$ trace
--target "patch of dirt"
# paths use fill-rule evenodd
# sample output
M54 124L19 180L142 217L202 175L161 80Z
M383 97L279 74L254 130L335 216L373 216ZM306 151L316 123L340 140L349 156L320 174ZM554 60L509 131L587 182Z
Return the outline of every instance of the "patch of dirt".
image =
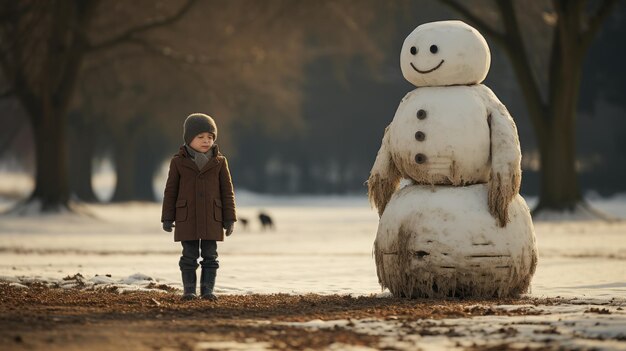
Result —
M392 298L356 297L333 295L232 295L220 296L217 302L198 300L185 302L180 300L180 294L166 291L134 292L119 293L111 289L92 290L52 288L36 283L27 288L12 287L8 284L0 284L0 350L29 349L63 350L84 349L96 350L120 348L138 350L175 348L193 350L198 342L213 341L268 342L275 350L321 349L335 343L370 346L378 346L378 337L360 334L341 328L314 330L277 324L281 322L303 322L318 319L325 320L348 319L398 319L410 321L426 318L456 318L486 315L523 315L535 312L524 308L508 312L494 307L500 304L532 304L535 300L528 299L470 300L413 300Z

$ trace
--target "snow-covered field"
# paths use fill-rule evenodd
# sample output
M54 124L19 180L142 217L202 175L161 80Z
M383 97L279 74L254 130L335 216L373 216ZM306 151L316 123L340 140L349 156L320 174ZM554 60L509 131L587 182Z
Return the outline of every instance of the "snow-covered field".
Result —
M220 265L216 289L218 294L282 293L352 294L385 296L377 282L372 250L378 219L364 197L326 197L270 198L241 192L238 196L238 215L251 221L246 230L238 223L234 234L218 246ZM114 205L90 205L85 208L96 218L69 215L30 217L0 217L0 279L17 283L38 280L70 287L77 281L62 279L80 273L87 284L115 285L122 289L141 289L153 281L180 287L178 265L181 245L173 242L172 234L161 231L159 204L131 203ZM471 343L481 339L481 333L507 325L522 325L509 340L527 342L551 336L549 328L557 328L565 345L572 348L599 347L610 349L626 349L623 341L626 336L626 230L626 221L535 222L540 257L530 297L565 297L569 302L555 306L535 306L550 316L490 317L436 321L430 328L452 328L472 336L462 340ZM380 324L362 321L350 324L351 329L408 340L391 320ZM594 206L617 217L626 218L626 198L616 198L591 201ZM262 231L257 216L260 209L273 216L276 226L275 231ZM423 345L430 349L454 347L443 332ZM325 328L343 321L302 324L306 328ZM584 313L599 304L607 307L611 314ZM13 202L0 202L0 210L9 208ZM546 333L532 332L538 328L546 329Z
M333 198L265 198L243 193L237 213L251 222L246 230L239 222L234 234L218 246L220 265L217 293L337 293L368 294L380 292L371 253L378 219L364 197ZM177 262L180 255L180 244L172 242L172 234L160 230L160 204L132 203L119 205L96 205L87 207L97 218L78 218L74 216L4 217L0 219L0 276L57 279L80 273L85 277L109 275L112 281L120 281L138 272L171 285L180 286ZM536 222L535 226L540 254L540 260L532 286L532 296L606 298L626 296L626 222ZM595 207L626 219L626 201L619 198L594 202ZM272 215L277 226L274 231L262 231L256 217L260 208ZM148 283L140 280L136 284Z

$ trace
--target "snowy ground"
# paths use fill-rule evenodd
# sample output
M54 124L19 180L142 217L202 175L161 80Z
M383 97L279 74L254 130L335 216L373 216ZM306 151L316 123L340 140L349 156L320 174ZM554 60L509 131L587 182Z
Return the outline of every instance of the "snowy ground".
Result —
M220 263L217 286L217 294L284 293L352 294L357 295L380 294L371 251L379 219L364 197L268 198L242 193L238 195L238 214L251 220L247 230L238 223L235 234L219 245ZM461 348L482 341L488 333L492 338L507 337L507 342L540 342L547 337L556 340L567 348L626 349L626 232L626 222L536 222L535 226L540 253L540 258L530 297L562 297L564 302L555 306L535 306L542 314L537 316L500 317L490 316L462 319L432 321L428 328L435 334L421 337L419 345L427 349L447 349L459 344ZM179 244L173 242L171 234L160 229L160 204L88 205L95 218L79 218L67 215L31 218L0 217L0 279L16 283L38 280L69 287L77 281L62 279L80 273L87 284L112 284L124 289L140 289L154 282L180 287L178 266ZM391 344L400 350L416 343L408 331L422 326L395 325L393 321L373 321L361 320L342 326L360 332L388 336ZM616 198L592 201L593 205L617 217L626 218L626 198ZM276 231L262 231L256 218L260 208L272 215L276 223ZM302 328L325 328L344 324L348 321L313 322L301 324ZM589 312L593 308L606 308L610 314ZM11 207L12 201L0 202L0 210ZM451 329L460 335L454 342L448 335ZM506 331L510 327L516 331Z
M378 217L363 197L331 198L264 199L246 194L241 197L238 214L251 220L246 230L238 222L235 234L219 245L220 263L218 293L337 293L368 294L380 292L371 253ZM87 206L96 218L79 218L64 216L29 218L4 217L0 219L0 276L11 277L23 276L56 279L79 273L86 277L110 274L112 280L120 280L138 272L168 284L179 285L178 259L181 245L173 242L171 233L163 232L160 227L160 204L135 204ZM532 296L604 298L626 297L626 222L536 222L535 226L541 259L532 285ZM593 202L596 207L626 219L626 200L616 199ZM262 231L256 217L260 208L274 216L276 231ZM6 201L0 208L11 206Z
M470 318L459 318L425 321L421 320L412 322L369 319L353 321L344 320L324 321L319 320L301 323L288 324L315 329L328 329L337 326L370 335L383 336L379 347L404 350L413 350L416 345L427 350L461 350L470 348L490 347L499 350L548 347L544 349L584 350L593 349L615 350L626 349L624 338L626 314L622 313L617 307L601 308L576 305L561 305L548 308L531 306L527 308L535 309L538 315L532 316L481 316ZM518 309L524 307L519 305L509 306L502 305L501 309ZM580 313L581 307L586 311L603 311L606 315L595 312Z

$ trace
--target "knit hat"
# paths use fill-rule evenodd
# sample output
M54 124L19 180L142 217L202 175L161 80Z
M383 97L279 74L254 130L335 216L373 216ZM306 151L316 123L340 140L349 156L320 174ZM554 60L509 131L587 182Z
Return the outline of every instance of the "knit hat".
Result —
M194 138L199 134L204 132L208 132L214 135L214 139L217 139L217 127L215 121L209 116L205 114L199 113L194 113L187 117L184 123L184 131L183 136L185 143L189 145Z

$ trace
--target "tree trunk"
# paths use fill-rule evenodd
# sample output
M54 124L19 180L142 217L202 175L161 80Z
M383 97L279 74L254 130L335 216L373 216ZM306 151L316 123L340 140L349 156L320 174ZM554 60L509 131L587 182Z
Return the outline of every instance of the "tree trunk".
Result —
M29 87L23 72L19 72L15 87L16 93L25 109L29 114L33 128L36 156L35 189L24 208L28 208L28 203L41 203L41 212L56 212L69 209L70 190L68 175L68 155L66 134L68 106L74 94L75 86L85 51L84 41L75 32L85 28L90 18L88 9L94 4L79 3L61 2L59 6L54 6L51 27L51 34L47 43L48 49L43 63L44 67L41 79L33 89ZM22 212L18 204L17 212Z
M135 200L148 201L154 202L156 199L153 187L153 180L156 172L161 163L155 158L156 154L155 150L142 150L136 149L135 152L136 153L134 167L134 196Z
M560 211L566 210L573 211L583 200L579 188L576 166L574 131L575 123L570 123L563 125L556 123L546 123L544 136L543 140L539 140L541 160L541 179L540 200L537 206L533 211L535 214L544 209Z
M588 207L582 197L577 177L575 127L581 79L582 63L589 44L604 19L611 11L617 0L603 1L592 17L585 13L587 5L586 1L562 0L552 2L557 15L557 21L554 27L549 66L549 87L547 104L542 96L532 68L522 36L523 26L518 23L514 2L509 0L496 0L504 28L503 34L497 30L487 21L483 20L459 2L448 0L441 0L461 13L505 50L511 61L525 100L538 142L541 158L541 186L539 203L532 213L536 214L542 210L571 211L582 207L594 217L608 217Z
M306 151L302 151L302 156L296 159L300 172L299 187L298 191L307 194L311 194L315 192L315 186L313 178L311 174L311 159L306 153Z
M578 180L578 172L576 162L576 120L582 70L582 53L577 52L576 34L568 32L566 37L557 30L555 34L552 62L550 69L550 84L548 116L542 118L542 128L544 132L539 138L539 143L541 159L541 179L540 200L533 213L538 213L545 209L560 211L573 211L581 205L587 207L582 196Z
M30 197L29 202L41 202L41 211L46 212L56 212L69 208L69 188L67 172L67 152L65 134L65 113L57 110L44 109L40 123L33 123L33 131L35 140L36 158L35 190Z
M122 202L135 200L134 194L136 161L135 158L135 153L131 151L133 146L129 143L116 143L116 149L114 155L114 162L117 179L114 194L111 200L113 202Z
M76 195L81 200L87 202L98 202L98 198L95 194L92 184L93 174L92 164L94 152L93 136L84 129L75 133L76 135L72 138L69 152L71 161L69 165L70 171L70 184L72 193Z

